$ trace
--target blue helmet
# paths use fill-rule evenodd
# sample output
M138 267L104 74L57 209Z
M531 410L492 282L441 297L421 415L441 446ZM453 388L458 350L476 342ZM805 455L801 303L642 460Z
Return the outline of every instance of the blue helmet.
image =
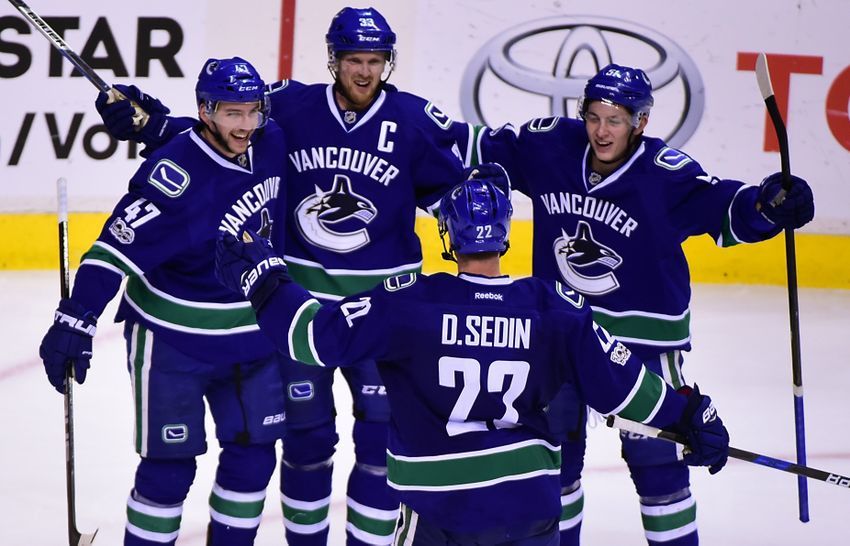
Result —
M510 221L513 211L510 199L489 180L471 179L458 184L441 199L438 226L444 249L443 258L454 261L453 253L462 254L472 254L488 252L497 252L504 254L509 248ZM448 249L444 237L447 233L449 238Z
M583 94L578 103L578 116L584 120L587 107L594 101L600 101L610 104L619 105L628 109L632 115L632 125L637 127L641 117L648 116L650 110L654 103L651 82L643 70L614 64L609 64L588 80Z
M332 20L326 36L329 60L329 68L335 74L335 64L340 53L356 51L367 52L386 52L390 73L394 66L396 54L395 46L396 36L383 16L374 8L361 8L345 7L336 14Z
M259 103L261 112L260 128L266 122L270 109L270 105L265 93L265 84L258 72L249 62L239 57L224 59L208 59L199 74L195 90L197 103L205 104L208 112L213 112L218 102L250 103L255 102Z

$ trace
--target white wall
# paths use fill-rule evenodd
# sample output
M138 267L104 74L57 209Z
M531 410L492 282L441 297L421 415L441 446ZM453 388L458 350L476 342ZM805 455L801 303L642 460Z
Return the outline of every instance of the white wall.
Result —
M779 166L778 153L764 151L765 115L754 72L737 70L739 51L811 57L822 73L791 75L788 117L792 171L808 179L815 189L817 216L806 232L850 234L850 119L846 118L850 91L850 52L844 39L849 8L844 0L658 1L640 3L618 0L604 2L480 0L374 0L370 3L385 14L398 34L399 66L391 81L403 89L429 98L454 117L463 118L461 82L472 60L498 58L478 53L485 44L497 45L505 33L523 24L531 35L541 24L572 25L581 22L611 27L597 35L585 33L584 42L608 45L612 61L651 68L659 60L649 47L616 29L659 40L679 67L677 48L690 58L704 86L704 107L694 134L681 146L712 174L756 183ZM72 189L72 207L81 210L107 209L121 191L137 160L127 158L125 143L109 161L90 160L80 144L84 130L99 121L93 107L94 89L79 78L57 78L46 78L48 43L39 35L20 36L6 29L0 41L24 43L34 55L33 67L20 78L0 80L4 124L0 125L0 211L52 210L52 187L56 176L68 176ZM193 83L198 68L206 57L238 54L252 60L270 81L276 75L280 1L241 2L247 9L237 13L232 2L208 2L200 9L187 2L146 1L146 5L105 5L68 8L65 2L50 0L33 7L43 15L81 15L80 30L66 32L66 38L79 52L98 16L106 16L131 73L129 78L115 78L109 70L99 71L108 82L134 82L158 95L177 112L190 115ZM181 24L186 42L177 57L186 78L167 78L157 64L148 78L135 77L133 70L136 36L135 23L138 16L172 17ZM323 37L331 16L345 4L328 0L302 0L297 3L293 76L306 82L329 81ZM549 101L542 95L520 91L498 79L488 67L483 71L480 101L487 122L493 125L549 115ZM563 89L568 79L554 80L550 75L568 30L561 29L519 41L510 51L519 85L526 86L534 69L542 83ZM668 137L684 108L684 86L680 76L658 91L648 133ZM68 129L74 111L85 114L69 159L57 160L43 116L55 111L61 132ZM7 165L26 112L37 113L19 165ZM570 75L579 81L597 69L588 51L578 55ZM826 103L829 94L838 99L835 115L838 138L828 125ZM15 57L0 52L0 65L13 64Z

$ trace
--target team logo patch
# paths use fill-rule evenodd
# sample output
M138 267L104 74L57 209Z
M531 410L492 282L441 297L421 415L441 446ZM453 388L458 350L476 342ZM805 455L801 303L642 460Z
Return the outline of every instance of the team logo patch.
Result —
M311 400L314 396L314 384L310 381L301 381L303 382L290 383L288 386L288 395L290 400L297 401L302 401Z
M452 122L451 118L440 110L437 106L430 102L426 105L425 110L426 114L440 127L443 129L448 129Z
M161 159L154 167L148 177L148 182L169 197L176 197L183 193L188 186L190 181L190 175L175 163L167 159Z
M188 440L189 433L188 426L184 424L170 424L162 427L162 438L163 442L168 444L183 443Z
M654 160L655 164L671 171L680 169L689 163L693 161L688 155L676 149L669 147L665 147L657 153Z
M410 286L416 282L417 278L417 273L406 273L387 278L384 281L384 286L387 291L392 292L397 291Z
M594 239L590 225L584 221L579 221L577 227L575 235L570 236L562 229L561 236L553 241L553 250L561 275L569 285L583 294L600 295L613 291L619 287L619 283L613 271L623 262L622 258L612 249L600 243ZM604 273L597 275L592 275L579 272L584 269L597 270L602 269Z
M347 253L367 245L371 241L366 226L377 216L378 211L371 201L353 191L350 179L346 175L336 174L330 191L323 191L316 185L316 193L307 197L296 207L295 216L298 227L305 239L315 246L341 253Z

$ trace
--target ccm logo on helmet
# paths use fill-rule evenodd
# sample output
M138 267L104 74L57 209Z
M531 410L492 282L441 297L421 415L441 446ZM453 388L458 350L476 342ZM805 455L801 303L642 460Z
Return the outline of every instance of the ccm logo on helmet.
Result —
M256 264L251 270L243 274L242 283L241 287L243 292L243 295L247 297L253 286L264 271L279 266L285 267L286 265L283 259L277 256L273 256L265 259Z

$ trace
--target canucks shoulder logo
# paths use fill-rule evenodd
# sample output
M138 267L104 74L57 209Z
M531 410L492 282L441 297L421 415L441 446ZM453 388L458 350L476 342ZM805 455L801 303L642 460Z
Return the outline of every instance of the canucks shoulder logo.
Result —
M577 226L575 235L570 236L561 228L561 237L554 240L553 247L555 259L561 274L565 281L572 287L583 294L590 295L601 295L615 290L619 287L619 283L613 271L623 262L622 258L610 248L603 245L594 239L590 225L584 221L579 221ZM595 265L600 265L605 269L609 269L604 274L593 276L580 273L579 269L588 268Z
M336 174L331 189L326 192L315 186L316 193L305 198L295 209L295 217L299 230L307 241L316 246L340 253L351 252L369 243L370 239L365 225L370 223L377 215L378 211L371 201L353 191L350 179L346 175Z

